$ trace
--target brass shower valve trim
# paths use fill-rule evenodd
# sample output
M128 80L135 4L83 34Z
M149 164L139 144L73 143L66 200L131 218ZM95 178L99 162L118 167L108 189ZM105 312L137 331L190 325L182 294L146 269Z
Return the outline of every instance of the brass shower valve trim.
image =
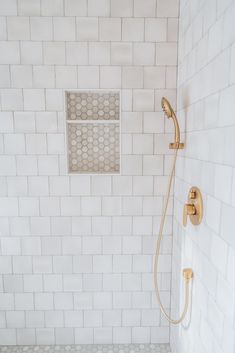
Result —
M203 215L203 204L202 195L200 191L197 187L193 187L189 190L188 197L188 202L184 205L183 218L183 225L185 226L187 225L187 221L188 215L190 220L193 225L198 225L201 223Z

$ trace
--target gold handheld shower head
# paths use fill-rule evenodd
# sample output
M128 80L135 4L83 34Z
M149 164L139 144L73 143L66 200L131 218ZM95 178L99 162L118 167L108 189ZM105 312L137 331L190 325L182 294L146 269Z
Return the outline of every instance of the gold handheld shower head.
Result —
M175 129L175 141L174 143L170 143L169 148L172 149L183 149L184 147L184 143L181 143L180 140L180 131L178 121L174 112L168 100L164 97L162 97L161 103L163 111L164 111L168 118L172 118L173 120L174 125Z

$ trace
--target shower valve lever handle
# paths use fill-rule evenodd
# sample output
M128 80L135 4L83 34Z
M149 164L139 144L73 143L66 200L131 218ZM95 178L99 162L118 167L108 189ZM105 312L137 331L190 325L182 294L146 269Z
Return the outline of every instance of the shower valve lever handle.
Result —
M187 203L184 205L183 218L183 225L186 226L187 224L187 216L190 215L195 215L196 213L196 209L194 205L189 203Z

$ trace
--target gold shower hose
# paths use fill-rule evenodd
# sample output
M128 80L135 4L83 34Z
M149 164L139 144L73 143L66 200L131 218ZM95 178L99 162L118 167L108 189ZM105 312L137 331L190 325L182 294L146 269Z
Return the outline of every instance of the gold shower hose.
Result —
M177 150L176 148L171 171L169 178L168 187L165 201L162 215L161 220L159 232L159 235L157 239L155 252L154 259L154 284L156 297L160 307L162 313L169 322L173 324L178 324L183 321L186 315L188 309L189 303L189 285L190 279L186 277L184 277L185 283L185 301L182 313L179 319L175 320L170 317L167 313L166 310L163 305L161 300L157 277L159 257L160 253L161 244L163 237L163 232L165 221L170 195L175 169L178 149Z

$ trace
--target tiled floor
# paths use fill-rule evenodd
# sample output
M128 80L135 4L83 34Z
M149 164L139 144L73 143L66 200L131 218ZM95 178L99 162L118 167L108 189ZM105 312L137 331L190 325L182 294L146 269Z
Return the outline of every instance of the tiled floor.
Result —
M170 349L169 345L165 344L131 344L127 345L119 344L111 345L86 345L52 346L0 346L0 352L9 353L17 352L18 353L26 353L24 352L31 353L78 353L76 352L83 353L170 353Z

